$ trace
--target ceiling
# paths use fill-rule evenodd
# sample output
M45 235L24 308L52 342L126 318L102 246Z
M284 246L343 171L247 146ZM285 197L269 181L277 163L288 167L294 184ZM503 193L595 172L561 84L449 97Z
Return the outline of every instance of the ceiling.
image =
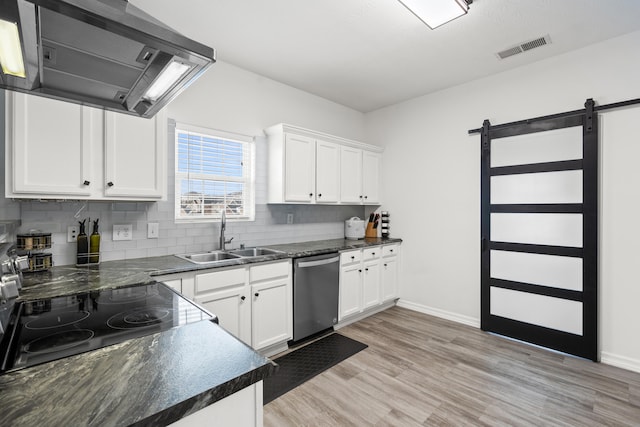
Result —
M129 0L134 4L184 35L215 48L220 60L363 112L367 112L448 87L517 67L640 29L640 0L474 0L468 14L432 31L396 0ZM546 35L552 40L550 44L501 60L495 53ZM215 66L207 72L215 73Z

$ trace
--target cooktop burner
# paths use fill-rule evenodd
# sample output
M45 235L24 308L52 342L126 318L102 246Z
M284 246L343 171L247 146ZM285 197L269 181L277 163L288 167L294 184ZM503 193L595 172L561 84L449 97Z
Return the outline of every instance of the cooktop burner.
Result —
M152 326L166 321L171 320L172 308L162 307L146 307L144 308L138 308L125 312L116 314L107 320L107 325L115 329L128 329Z
M216 318L161 283L91 291L78 294L18 303L14 308L10 322L13 328L5 333L0 344L0 373L19 369L89 351L131 339L167 330L171 328L206 319L216 322Z

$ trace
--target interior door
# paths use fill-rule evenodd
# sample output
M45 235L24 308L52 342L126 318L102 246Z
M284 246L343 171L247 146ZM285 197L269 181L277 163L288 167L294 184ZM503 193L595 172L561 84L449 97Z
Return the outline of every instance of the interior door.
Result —
M559 115L547 119L514 123L493 128L486 120L482 132L482 178L481 325L482 329L597 361L597 243L598 157L597 118L592 109L581 114Z

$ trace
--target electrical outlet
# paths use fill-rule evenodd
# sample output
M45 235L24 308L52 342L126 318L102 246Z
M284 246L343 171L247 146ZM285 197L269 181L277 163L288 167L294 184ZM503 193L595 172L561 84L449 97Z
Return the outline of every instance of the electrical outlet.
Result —
M71 243L72 242L76 242L77 240L77 236L79 232L79 227L77 226L68 226L67 231L67 242Z
M293 213L287 213L287 222L285 223L289 224L293 224L294 217Z
M152 239L157 239L159 236L159 223L148 223L148 233L147 238Z
M128 240L132 240L132 224L127 224L125 225L113 225L113 240L115 241Z

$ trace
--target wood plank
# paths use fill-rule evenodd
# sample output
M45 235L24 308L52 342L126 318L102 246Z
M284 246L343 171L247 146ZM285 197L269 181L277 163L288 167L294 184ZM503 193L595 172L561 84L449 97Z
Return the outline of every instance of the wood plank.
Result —
M528 426L551 425L557 426L596 425L640 425L640 374L574 357L487 333L475 328L398 307L394 307L341 329L340 333L369 345L369 347L263 407L265 427L310 426L345 426L508 425Z

